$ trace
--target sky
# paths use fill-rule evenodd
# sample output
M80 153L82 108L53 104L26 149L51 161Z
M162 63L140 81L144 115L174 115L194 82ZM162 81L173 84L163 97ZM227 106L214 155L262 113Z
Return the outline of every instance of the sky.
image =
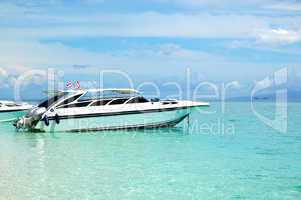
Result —
M27 0L0 0L0 93L4 93L13 88L17 77L31 70L46 70L50 68L63 71L65 80L97 80L96 75L102 70L119 70L127 74L135 81L147 81L162 82L162 80L175 81L183 81L187 68L191 71L193 82L202 81L223 82L236 81L243 85L261 80L278 70L287 67L292 87L299 87L301 80L301 1L295 0L149 0L47 0L43 1ZM27 80L28 87L44 84L45 79L32 78ZM123 81L114 81L119 83Z

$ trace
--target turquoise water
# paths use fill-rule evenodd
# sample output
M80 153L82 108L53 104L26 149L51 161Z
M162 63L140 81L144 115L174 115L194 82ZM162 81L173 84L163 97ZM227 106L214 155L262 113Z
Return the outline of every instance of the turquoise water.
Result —
M226 103L224 112L222 112L219 103L215 103L206 111L217 112L209 114L195 112L190 119L190 129L186 128L186 122L176 128L159 130L77 133L16 133L10 124L0 124L0 199L129 199L263 199L301 199L301 103L289 103L288 108L288 133L281 133L266 125L253 114L249 103L238 102ZM257 103L256 107L257 111L271 118L275 111L273 103Z

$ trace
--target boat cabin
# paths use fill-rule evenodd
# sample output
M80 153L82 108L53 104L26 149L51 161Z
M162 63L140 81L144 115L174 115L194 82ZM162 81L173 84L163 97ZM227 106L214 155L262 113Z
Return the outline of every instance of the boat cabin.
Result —
M95 106L118 105L125 104L140 103L144 103L149 102L147 99L140 95L138 91L131 89L101 89L97 90L93 89L94 90L89 90L67 91L61 91L56 92L49 98L40 103L37 107L43 107L47 108L54 107L57 109L66 108L73 108L82 107Z

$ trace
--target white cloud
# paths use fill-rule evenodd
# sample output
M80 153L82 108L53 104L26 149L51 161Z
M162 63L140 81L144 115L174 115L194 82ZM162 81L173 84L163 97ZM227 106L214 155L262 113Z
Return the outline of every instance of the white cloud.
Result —
M24 20L31 20L35 26L15 26L1 26L0 33L0 37L28 37L32 38L63 37L90 37L113 36L136 37L180 37L203 38L243 38L250 37L249 33L256 29L262 29L268 27L268 23L266 19L262 19L258 17L247 15L234 15L230 14L224 15L215 15L203 13L195 14L185 14L181 13L169 14L150 12L136 14L106 14L70 16L61 15L55 16L45 14L44 16L24 16ZM50 22L54 26L48 26Z
M78 72L92 74L101 69L113 68L144 73L148 70L159 71L163 73L169 73L172 67L174 73L183 73L183 67L189 66L195 69L209 71L214 75L219 74L221 65L229 67L225 74L232 74L231 69L238 69L242 63L232 63L221 56L213 55L202 51L187 49L175 44L164 44L160 46L150 47L143 49L132 49L115 53L99 52L90 52L82 49L69 47L59 43L44 43L38 42L44 39L56 39L69 38L114 36L121 37L159 37L232 39L238 41L232 45L236 47L243 45L240 41L253 41L257 40L258 44L273 45L291 44L300 41L300 32L297 28L301 26L301 16L275 16L243 14L227 12L220 14L205 12L183 12L161 13L156 12L116 13L103 13L93 12L89 13L75 12L61 7L55 12L51 12L42 6L22 7L14 5L0 3L1 12L0 17L3 22L0 27L0 54L0 65L12 73L19 74L31 68L52 67L62 68L67 65L66 71L78 70ZM200 5L219 4L217 0L212 1L178 0L178 4ZM249 73L257 73L252 71L249 65ZM250 0L244 3L254 4ZM230 1L222 1L222 5ZM79 66L91 66L86 68ZM244 67L248 68L246 63Z
M301 3L293 2L283 2L281 3L277 3L265 6L264 8L277 10L286 11L301 11Z
M176 13L160 13L156 12L126 13L121 14L115 13L110 14L106 13L72 13L58 12L54 13L38 10L37 12L29 11L25 11L18 7L7 4L0 4L5 12L0 14L7 23L0 26L0 40L4 41L8 38L12 39L39 40L47 38L53 38L102 37L106 36L119 37L161 37L208 38L233 39L238 41L241 39L255 39L262 43L269 44L281 44L299 42L301 21L301 16L261 16L241 14L238 13L234 14L229 13L225 14L212 14L208 12ZM30 26L25 22L30 21Z
M31 68L25 68L27 67L22 68L22 73L20 70L20 65L18 69L17 65L12 67L8 67L7 69L1 68L0 69L0 89L3 88L8 88L13 87L18 79L22 78L22 86L24 86L32 84L39 84L44 83L47 77L46 76L46 71L42 71L43 73L44 74L30 73ZM23 76L26 72L26 76L24 78Z
M16 74L20 74L27 70L36 68L47 67L61 67L65 66L64 70L67 72L78 70L84 73L88 73L93 74L97 68L102 69L111 69L109 68L126 69L132 71L143 72L148 67L153 67L153 65L158 65L155 67L159 68L164 65L177 66L183 66L183 63L189 64L201 62L204 63L212 63L225 62L225 59L220 56L212 55L205 52L194 50L185 49L178 45L172 44L166 44L158 46L154 46L127 50L123 51L121 50L114 53L96 52L91 52L76 48L69 47L59 43L46 44L31 40L25 42L8 40L8 41L2 43L0 50L1 55L0 60L0 65L3 66ZM74 66L90 66L88 67L76 67L76 70Z
M243 85L238 81L233 81L227 84L230 86L231 86L231 88L239 89L243 87Z
M5 69L0 67L0 89L2 88L6 88L10 87L15 79L10 75L9 74Z
M282 46L296 43L301 42L301 30L297 31L293 30L289 30L283 29L277 28L279 29L273 29L255 30L252 34L256 41L252 40L232 40L225 45L229 48L249 48L261 50L267 50L272 52L283 53L294 55L300 55L300 54L299 50L295 48L285 49L281 49ZM276 47L278 46L279 48Z
M298 41L291 30L297 30L301 25L301 16L281 16L242 14L238 12L223 12L219 14L208 11L204 12L180 12L166 13L152 12L120 13L82 12L73 12L63 7L53 12L46 6L23 7L12 4L0 4L1 11L0 16L6 23L0 26L0 38L29 38L37 40L47 38L53 38L64 37L68 38L81 37L101 37L105 36L128 37L175 37L198 38L210 38L251 39L260 39L265 42L265 37L279 38L279 40L286 40L290 42ZM234 5L238 1L223 0L222 2L215 0L211 1L207 0L175 0L179 3L192 5L197 4L207 4ZM259 3L262 1L254 1L248 0L241 3L246 5ZM275 1L264 0L261 4L268 5L275 5ZM152 0L156 2L160 2L173 3L170 0ZM278 31L282 29L291 31L286 35ZM261 32L263 30L272 30L272 31Z
M258 81L256 80L254 81L254 85L259 88L263 88L262 89L270 87L274 85L274 81L268 77L263 80Z
M5 69L1 68L0 69L0 79L7 77L7 73Z
M27 71L25 69L43 69L50 67L62 70L67 74L94 76L98 74L101 70L121 70L132 75L139 75L148 74L148 76L162 77L171 75L175 77L181 77L188 66L195 75L201 75L206 78L220 80L226 77L238 78L242 78L238 69L241 69L241 63L230 60L222 56L208 53L204 51L187 49L175 44L164 44L156 46L146 46L123 50L114 53L98 52L92 52L81 49L69 47L59 43L42 43L29 40L22 43L19 41L7 41L3 44L5 51L1 48L0 66L4 66L7 72L8 68L12 73L17 75ZM255 77L259 74L269 73L275 66L272 64L268 66L265 63L261 71L254 70L254 66L259 69L262 65L257 63L243 63L244 73L248 78ZM75 69L73 65L80 65L91 66L87 68L79 68ZM222 69L223 73L216 73Z
M266 30L258 32L257 37L258 42L266 44L277 45L290 44L294 43L299 42L301 41L301 33L300 31L296 31L283 29L269 29L271 30Z
M207 7L221 8L230 7L235 8L238 6L249 6L264 5L268 3L275 2L275 0L243 0L245 1L237 0L152 0L155 2L159 2L163 3L174 4L182 6L184 6L192 8Z

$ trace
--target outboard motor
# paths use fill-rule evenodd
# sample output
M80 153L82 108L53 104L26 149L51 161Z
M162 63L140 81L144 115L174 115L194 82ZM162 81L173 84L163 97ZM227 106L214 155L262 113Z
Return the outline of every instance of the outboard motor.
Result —
M34 128L34 127L42 117L45 112L47 111L45 107L36 107L32 109L26 114L26 115L18 119L14 124L14 125L17 129L24 128L30 129Z

